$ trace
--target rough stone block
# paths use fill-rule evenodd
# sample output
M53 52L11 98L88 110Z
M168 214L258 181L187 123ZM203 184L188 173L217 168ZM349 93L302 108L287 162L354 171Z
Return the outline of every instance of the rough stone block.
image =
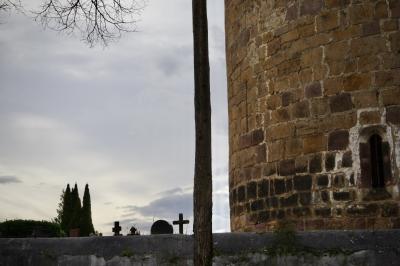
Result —
M316 211L315 212L316 216L323 217L330 217L332 214L332 212L330 208L318 208L314 210Z
M379 21L371 21L373 22L368 22L363 24L362 27L362 32L363 36L373 35L375 34L379 34L380 32L380 28Z
M375 6L374 18L377 19L387 18L388 16L388 7L385 1L380 1L376 3Z
M379 210L379 206L378 205L373 203L373 204L352 205L347 208L347 214L351 216L375 216Z
M396 87L397 88L388 89L384 90L380 90L380 95L382 103L384 106L395 105L400 105L400 89Z
M303 143L302 139L296 138L290 138L286 141L285 150L285 156L288 157L292 157L297 156L301 154L303 150Z
M258 200L251 202L250 206L251 205L250 209L251 207L251 211L256 211L263 210L264 208L264 200Z
M282 194L286 192L285 184L285 180L283 179L274 179L274 188L275 194L280 195L278 194Z
M313 153L322 151L326 150L327 143L327 139L325 135L323 134L319 134L317 135L311 135L304 138L303 146L303 150L304 154Z
M245 192L245 188L244 186L240 186L239 188L238 186L238 195L237 193L238 201L240 202L244 202L246 197Z
M329 109L328 98L324 97L325 98L316 98L311 100L311 114L316 117L325 115L329 113Z
M360 91L352 94L353 96L353 100L355 108L361 109L362 108L377 107L378 105L378 96L376 92L377 91Z
M255 155L257 164L258 163L265 162L266 160L266 144L261 144L263 145L258 145L256 148L256 153Z
M288 197L284 197L280 198L280 203L282 207L293 207L298 205L298 194L294 194Z
M332 186L336 188L343 188L345 185L345 178L344 174L336 174L333 178Z
M301 217L310 216L311 212L309 208L305 207L297 207L299 208L294 208L293 210L293 214L298 217Z
M264 223L268 221L270 217L270 213L267 211L261 211L263 212L259 212L258 215L258 220L260 223Z
M363 125L372 124L376 124L380 123L381 119L381 116L379 111L365 111L367 112L362 112L360 115L360 124Z
M353 107L353 103L351 97L352 96L348 93L341 93L343 94L335 95L330 97L329 100L330 109L332 113L341 112L347 111L352 109Z
M282 106L284 107L289 106L292 102L292 98L293 100L294 96L292 92L283 92L281 98L282 96L281 103L282 101Z
M387 20L389 21L384 21L382 27L381 27L384 32L387 32L394 31L398 30L399 26L397 25L399 24L397 20Z
M324 203L328 203L330 202L330 198L329 193L328 191L321 191L320 193L321 199Z
M374 9L372 5L364 4L358 4L356 5L352 5L349 7L350 15L350 20L352 24L357 24L367 22L373 17L374 13Z
M400 125L400 106L391 106L386 109L386 120L389 124L390 123L397 125Z
M352 156L352 152L350 151L348 151L344 153L342 159L342 167L352 167L353 163Z
M301 54L301 63L302 67L310 67L318 65L320 65L322 61L323 51L321 47L317 47L306 51Z
M333 153L327 153L325 156L325 167L326 171L330 171L334 170L336 162L335 159L336 159L336 155Z
M300 16L307 15L315 15L321 10L324 5L323 1L321 0L303 0L300 7Z
M257 196L257 183L255 182L251 182L247 184L247 200L250 199L255 199Z
M304 118L309 116L309 102L307 101L300 101L302 102L298 102L292 105L291 113L293 118Z
M299 193L299 201L301 205L305 206L309 206L311 203L312 198L311 193L312 192L302 192L304 193Z
M335 78L331 78L325 79L324 84L324 94L325 96L329 96L337 94L342 91L343 87L343 82L342 78L338 78L334 77Z
M339 14L338 10L330 10L328 11L322 12L321 15L317 16L316 22L317 28L317 32L321 32L330 31L338 27L339 25Z
M309 172L312 173L318 173L322 171L322 158L321 154L316 154L312 156L309 161Z
M303 156L299 157L296 157L295 162L295 169L296 173L304 173L308 171L308 161L307 157Z
M397 0L390 0L389 2L389 6L391 13L391 17L394 18L400 18L400 2Z
M276 163L268 163L263 166L263 176L270 176L275 174L276 172Z
M298 18L298 7L297 3L296 3L292 5L287 8L287 11L285 20L289 21L294 20Z
M400 73L393 70L391 71L379 71L375 73L375 85L381 87L385 87L389 86L400 85L400 76L399 78Z
M317 176L317 183L318 187L327 187L329 183L329 179L328 175L321 175Z
M365 90L366 90L370 87L371 83L371 77L369 73L363 73L359 74L353 74L348 76L344 78L343 87L345 91Z
M312 186L312 178L310 175L306 175L302 176L299 175L294 177L294 189L298 191L304 191L311 190Z
M385 217L395 217L399 216L399 207L397 203L386 203L381 206L382 212L382 216Z
M347 201L352 200L351 193L349 192L333 192L333 199L336 201Z
M328 139L328 150L332 151L333 150L344 150L348 147L349 141L349 132L346 130L338 130L330 133Z
M312 98L322 96L322 94L321 85L319 81L315 82L314 82L305 87L305 94L306 98Z
M378 53L387 51L386 42L386 41L382 36L378 35L372 35L363 38L353 39L351 42L351 49L350 49L352 56L358 56L365 55L378 54Z
M264 179L257 183L258 198L262 198L270 196L269 195L269 181L268 179Z

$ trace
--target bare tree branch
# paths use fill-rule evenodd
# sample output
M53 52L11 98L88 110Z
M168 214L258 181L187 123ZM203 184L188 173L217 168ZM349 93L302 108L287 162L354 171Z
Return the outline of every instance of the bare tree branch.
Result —
M6 11L12 9L20 10L21 9L21 5L19 0L0 0L0 11Z
M91 46L100 43L104 45L113 40L120 37L123 32L129 32L136 31L136 23L140 15L146 4L146 0L45 0L39 11L35 12L35 19L41 22L43 26L70 34L77 31L81 34L83 39Z

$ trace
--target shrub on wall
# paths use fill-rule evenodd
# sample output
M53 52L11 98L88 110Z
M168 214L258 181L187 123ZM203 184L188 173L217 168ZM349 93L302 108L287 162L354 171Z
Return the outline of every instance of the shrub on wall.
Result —
M0 237L14 238L33 237L60 237L64 236L64 232L61 229L60 225L56 223L45 221L23 220L9 220L4 222L0 223Z

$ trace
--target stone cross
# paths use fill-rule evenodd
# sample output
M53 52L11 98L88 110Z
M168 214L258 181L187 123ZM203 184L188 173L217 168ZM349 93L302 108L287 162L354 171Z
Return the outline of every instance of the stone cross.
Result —
M114 236L118 236L120 235L121 227L119 225L119 221L115 221L114 224L114 228L111 230L114 232Z
M183 234L183 225L185 224L189 224L189 220L183 220L183 214L181 213L179 213L179 220L175 221L173 221L174 226L175 225L179 225L179 234Z

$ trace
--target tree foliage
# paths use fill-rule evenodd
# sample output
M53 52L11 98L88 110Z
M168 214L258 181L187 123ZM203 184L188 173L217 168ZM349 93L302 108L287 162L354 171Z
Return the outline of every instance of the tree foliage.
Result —
M68 235L71 229L80 229L80 236L88 236L95 232L92 221L91 210L91 202L89 188L88 184L86 184L83 199L83 206L81 206L81 202L80 198L77 183L71 191L69 184L68 184L65 190L63 190L60 198L60 202L58 206L57 213L57 217L53 220L59 224L62 230Z
M23 220L10 220L0 223L0 236L3 237L13 238L26 237L59 237L63 236L63 232L60 227L58 223L51 222L45 221Z
M91 202L89 188L88 184L86 184L83 199L83 201L80 218L80 235L83 236L88 236L91 234L95 233L95 232L92 221L91 210Z
M69 224L69 229L75 229L79 228L80 224L81 206L81 200L80 200L78 188L76 182L75 185L71 193L71 199L72 213L71 218Z

